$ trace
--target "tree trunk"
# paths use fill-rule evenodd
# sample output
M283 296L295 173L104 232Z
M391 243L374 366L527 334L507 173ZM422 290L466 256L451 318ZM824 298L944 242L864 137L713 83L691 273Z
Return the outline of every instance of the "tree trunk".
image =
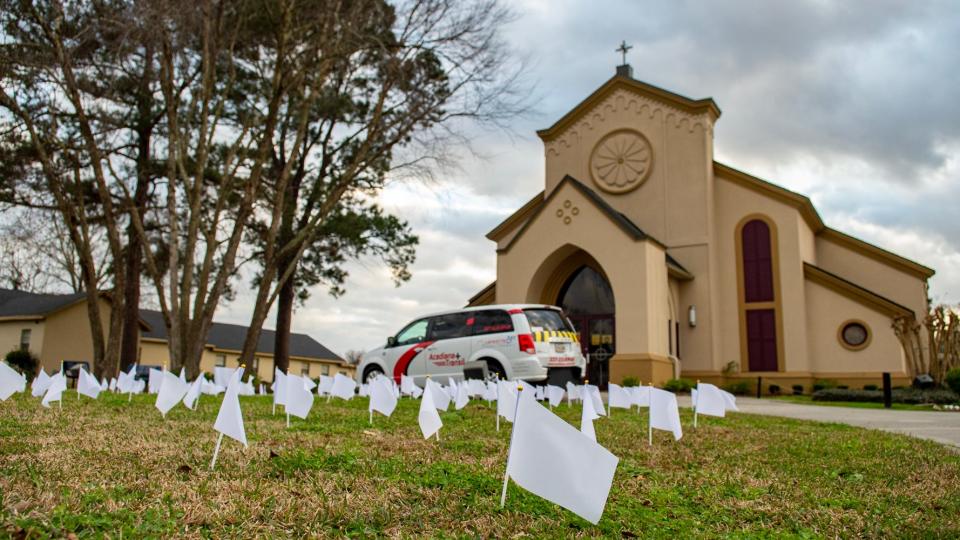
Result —
M281 371L287 373L289 369L290 339L293 307L295 299L295 279L288 279L281 287L277 300L277 308L275 337L274 366ZM284 275L289 264L281 268L279 274Z

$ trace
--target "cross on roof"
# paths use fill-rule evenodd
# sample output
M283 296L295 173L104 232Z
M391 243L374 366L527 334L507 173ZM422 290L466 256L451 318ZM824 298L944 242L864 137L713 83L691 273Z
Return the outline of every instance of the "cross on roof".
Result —
M625 40L623 40L619 47L614 51L621 52L623 60L623 65L627 64L626 59L626 55L629 50L634 46L626 44Z

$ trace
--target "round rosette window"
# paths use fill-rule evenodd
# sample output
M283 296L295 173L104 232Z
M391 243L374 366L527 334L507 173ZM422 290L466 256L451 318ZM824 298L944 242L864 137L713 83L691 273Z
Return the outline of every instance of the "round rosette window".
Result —
M858 350L866 347L869 343L871 337L869 329L865 323L858 321L847 321L840 327L839 337L842 344L849 349Z
M652 148L648 140L640 133L630 130L620 130L608 134L597 143L590 157L590 168L594 183L603 190L612 193L624 193L639 187L646 179L650 173L653 163Z

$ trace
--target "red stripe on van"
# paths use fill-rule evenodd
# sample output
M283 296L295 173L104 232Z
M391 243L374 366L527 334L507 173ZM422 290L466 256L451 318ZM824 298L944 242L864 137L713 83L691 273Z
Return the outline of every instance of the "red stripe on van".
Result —
M425 349L434 343L436 341L424 341L414 345L403 354L397 361L394 367L394 372L393 377L398 385L401 381L401 376L406 374L409 365L416 356Z

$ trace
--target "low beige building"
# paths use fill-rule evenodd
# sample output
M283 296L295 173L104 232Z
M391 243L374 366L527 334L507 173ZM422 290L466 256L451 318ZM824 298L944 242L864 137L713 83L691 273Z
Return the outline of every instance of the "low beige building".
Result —
M896 316L923 318L928 310L927 283L934 270L827 227L808 198L713 160L713 129L721 114L713 99L691 99L633 79L631 66L623 65L614 76L552 126L537 133L545 145L545 189L486 235L497 244L497 280L470 300L471 305L530 302L563 306L581 335L581 346L590 356L587 378L603 383L633 376L659 384L675 376L725 383L762 377L765 392L774 383L788 393L790 385L829 379L854 386L879 383L883 372L892 373L896 385L910 380L901 347L890 325Z
M86 363L88 369L92 366L93 348L85 294L37 294L0 288L0 355L15 349L27 349L38 358L41 366L49 373L59 371L64 362ZM290 347L291 354L289 372L315 377L340 373L353 377L356 369L307 334L292 333ZM201 362L201 370L212 374L215 366L237 367L243 340L247 330L246 326L214 322L210 331ZM161 313L156 311L141 310L139 365L161 367L170 365L170 356L166 332ZM265 328L261 333L253 366L259 378L265 381L273 381L273 353L275 332ZM108 328L111 304L103 298L100 306L103 328Z

